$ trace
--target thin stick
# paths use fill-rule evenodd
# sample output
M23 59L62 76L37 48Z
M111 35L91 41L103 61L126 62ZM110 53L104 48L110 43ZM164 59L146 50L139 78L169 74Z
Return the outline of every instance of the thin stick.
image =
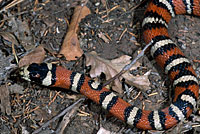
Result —
M74 108L64 115L64 116L56 131L54 132L57 134L63 134L63 132L67 126L70 122L70 119L74 117L75 115L75 113L79 108L81 104L80 102L79 104L74 107Z
M85 98L82 98L80 99L70 106L68 107L59 114L50 120L48 121L40 127L40 128L35 130L32 134L36 134L43 130L45 128L52 122L53 122L57 119L62 116L69 111L79 103L80 103L80 102L85 100Z
M138 60L142 57L147 49L147 47L148 49L150 45L151 47L152 42L152 40L150 43L146 45L143 49L137 56L134 60L131 61L131 63L125 66L124 67L119 73L110 79L106 81L103 85L103 87L109 84L117 78L118 78L132 67L136 62Z
M0 13L4 11L6 11L10 8L24 1L25 0L15 0L13 1L6 6L2 9L1 8Z

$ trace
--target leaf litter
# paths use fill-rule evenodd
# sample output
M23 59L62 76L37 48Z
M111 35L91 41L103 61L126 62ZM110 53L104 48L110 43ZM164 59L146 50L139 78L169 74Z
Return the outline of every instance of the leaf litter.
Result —
M91 66L91 69L89 73L92 78L94 78L100 76L102 72L103 73L106 75L106 80L107 80L113 77L121 71L125 65L129 64L131 61L131 57L126 55L122 55L121 57L111 60L107 60L100 57L99 57L95 51L93 51L89 53L84 54L86 55L86 66ZM147 72L146 74L139 76L133 76L129 71L122 74L122 75L118 80L118 78L114 80L113 90L121 94L123 93L122 85L121 82L122 78L124 78L126 82L132 86L134 86L142 90L146 90L150 88L150 83L148 77L148 76L150 73L151 72ZM140 65L139 61L138 63L137 61L130 69L130 70L134 70L138 68Z
M82 35L85 35L82 40L89 37L89 36L93 38L87 40L91 41L89 45L92 46L88 50L92 48L100 54L108 56L106 58L112 59L114 60L109 60L103 59L106 57L101 58L97 56L90 56L94 58L90 61L93 65L92 67L93 73L90 72L90 75L96 75L103 72L106 74L106 78L113 77L112 75L117 73L125 65L130 61L130 57L128 57L126 62L126 55L122 55L122 59L115 58L119 56L114 55L115 60L112 56L110 57L110 53L105 53L96 47L101 47L110 52L110 49L104 48L106 46L115 46L117 49L121 47L125 50L126 54L130 55L140 47L140 45L131 48L135 43L128 44L130 39L138 40L138 34L133 27L137 27L135 23L140 24L134 20L135 18L133 14L128 14L130 5L132 3L123 0L120 4L118 1L114 2L109 1L101 0L101 2L97 2L94 7L90 6L91 11L96 14L91 17L87 17L91 19L91 21L86 22L88 23L87 27L92 34L92 37L86 32ZM60 29L63 23L58 22L54 20L62 20L62 18L66 18L70 20L68 15L72 15L63 9L72 8L68 5L77 5L76 1L73 3L62 4L67 1L48 1L43 2L36 0L33 8L31 6L30 1L25 1L21 0L19 4L17 0L13 0L12 5L6 8L7 11L2 13L9 18L0 22L6 22L3 29L5 30L6 24L10 27L13 35L15 35L20 44L19 45L24 47L27 52L31 50L36 51L34 55L28 54L29 58L22 62L24 64L30 64L33 56L40 52L42 52L41 57L39 53L36 59L40 63L45 55L44 51L37 50L37 48L35 49L35 45L42 44L52 44L60 47L56 44L60 44L60 40L65 36L59 33L65 33L65 29ZM45 90L46 91L40 90L41 86L38 91L34 84L34 90L30 90L30 87L25 89L26 92L23 91L20 86L9 86L15 90L11 92L11 95L18 99L15 105L11 107L11 114L12 118L6 115L1 116L1 121L3 121L3 127L12 128L8 131L11 131L16 133L20 131L20 125L23 132L31 132L38 128L37 124L44 124L42 119L38 122L34 116L35 113L39 118L45 117L46 116L40 113L38 115L37 110L38 106L43 107L49 104L49 101L51 101L51 97L48 98L49 89ZM115 87L118 83L119 90L116 91L120 93L124 91L121 88L121 79L124 78L126 82L142 90L149 87L149 83L148 76L151 71L147 71L144 75L139 75L133 76L129 71L124 74L114 83ZM75 120L71 121L67 129L68 129L72 126L67 132L72 132L72 128L77 132L86 132L93 132L99 129L95 123L91 124L88 122L88 127L86 130L82 125L81 127L82 120L77 117ZM53 109L57 111L61 111L66 106L65 103L71 100L76 100L76 97L69 95L62 91L64 98L56 97L54 101L50 106L54 105ZM5 78L8 73L10 68L13 68L10 59L14 59L12 55L4 58L4 53L1 58L2 63L1 69ZM78 39L79 29L79 22L77 23L75 28L78 28L72 30L75 34L69 38L73 37L69 44L70 48L74 44L80 43ZM63 54L67 60L71 60L70 58L74 58L72 60L76 60L78 56L83 54L83 51L80 49L77 54L78 55L74 54L67 56ZM47 13L53 14L52 16L57 19L52 19L52 23L48 26L48 24L44 25L42 21L47 18L51 19ZM105 129L110 130L109 126L107 120L99 125L104 125ZM113 124L110 127L117 126L116 132L117 130L119 133L119 126L118 121L115 120ZM52 124L48 133L50 133L55 127L56 122ZM95 73L98 64L105 64L99 66L103 68ZM40 32L40 29L44 28L44 34L38 34L38 28ZM24 109L30 111L30 112L24 114L20 114ZM99 23L93 23L92 21L100 20L105 24ZM141 66L142 62L136 65L136 69ZM20 57L20 53L16 50L16 55ZM10 97L11 101L16 101L15 98ZM65 15L68 17L60 17L60 13L64 16ZM87 103L86 103L84 111L87 110ZM4 66L5 62L7 65L8 61L11 64ZM127 14L122 18L121 14L125 14L123 13ZM122 13L119 9L125 9ZM104 36L98 36L100 32ZM4 40L8 39L7 37L3 36ZM7 40L13 43L15 40ZM5 108L1 111L6 111L7 108L3 107ZM94 27L98 30L93 30L92 27ZM55 2L59 6L54 6ZM32 9L34 8L34 13L32 14ZM24 15L25 11L29 15ZM108 24L106 20L111 20ZM21 94L23 93L25 94L20 96L17 94ZM92 118L90 122L95 122ZM9 8L13 8L15 10L10 10ZM92 1L92 4L96 2L96 1ZM102 13L102 16L97 16ZM4 103L9 106L9 103ZM10 95L5 96L9 98ZM95 35L98 39L94 38ZM56 42L52 43L52 40ZM81 47L78 44L77 47ZM64 47L65 50L68 47ZM45 98L42 102L42 98ZM63 15L62 10L65 14ZM93 61L97 60L96 63ZM115 89L114 86L111 88ZM54 9L56 11L51 11ZM45 36L45 40L43 36L43 35ZM114 42L117 40L119 42ZM68 53L70 50L68 48ZM86 118L89 120L91 118ZM92 113L92 110L89 111ZM133 20L129 18L133 18ZM101 38L99 41L99 37ZM4 128L0 128L2 130ZM54 93L53 91L50 92ZM34 26L38 27L36 28Z

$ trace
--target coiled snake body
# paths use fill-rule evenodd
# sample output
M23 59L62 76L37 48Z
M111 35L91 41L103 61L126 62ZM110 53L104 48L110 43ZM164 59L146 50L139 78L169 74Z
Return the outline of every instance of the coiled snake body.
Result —
M46 86L60 87L62 88L71 89L72 91L79 92L86 96L90 99L99 104L105 109L106 109L116 117L119 119L124 121L128 124L144 130L149 130L153 129L158 130L168 129L190 116L190 115L197 104L198 95L199 91L198 81L194 70L191 64L181 51L176 45L169 37L168 32L168 24L172 17L179 14L188 14L198 16L200 16L200 0L152 0L149 4L145 13L143 23L142 23L144 39L147 44L150 42L152 43L151 54L155 59L158 64L170 78L172 85L174 89L174 94L173 98L171 105L163 109L153 111L143 110L131 105L120 98L108 89L102 87L102 85L95 81L87 77L82 74L65 69L63 67L48 63L36 64L32 64L28 66L21 68L20 76L25 79L29 81L33 81Z

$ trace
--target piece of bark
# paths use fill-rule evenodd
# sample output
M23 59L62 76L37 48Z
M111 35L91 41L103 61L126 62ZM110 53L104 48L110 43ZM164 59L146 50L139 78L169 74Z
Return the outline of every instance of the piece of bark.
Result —
M0 111L3 113L7 113L5 114L10 115L11 113L10 97L9 91L7 87L5 86L7 85L1 85L0 88Z

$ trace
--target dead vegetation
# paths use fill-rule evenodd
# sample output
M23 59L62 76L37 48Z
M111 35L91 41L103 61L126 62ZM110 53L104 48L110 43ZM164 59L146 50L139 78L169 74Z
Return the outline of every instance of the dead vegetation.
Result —
M150 131L146 132L126 125L122 122L110 116L103 110L99 106L88 100L83 101L83 96L59 89L52 89L25 82L15 76L15 79L10 79L10 73L18 67L33 63L50 62L60 64L75 71L80 70L98 81L105 82L110 79L113 81L106 83L108 88L114 91L125 100L141 108L150 110L162 108L169 104L170 99L168 96L169 93L167 89L170 84L167 80L166 76L160 74L159 68L155 67L150 57L145 55L132 66L122 74L116 77L123 69L127 65L143 50L140 25L145 7L145 3L141 6L139 2L118 0L94 0L88 1L74 0L61 0L57 1L45 0L36 0L32 1L18 0L0 0L0 34L1 38L0 45L0 104L1 111L0 116L0 133L42 133L49 134L53 132L60 133L96 133L100 134L109 133L123 133L127 134L132 133L197 133L200 131L199 126L199 116L194 114L192 120L190 119L167 131ZM170 27L170 29L179 31L177 37L183 48L187 48L185 51L196 64L196 71L199 72L199 56L191 53L198 53L200 49L198 45L199 41L199 31L194 28L190 31L189 33L185 27L193 28L194 24L186 23L185 26ZM191 21L200 27L200 23L194 21L194 18L186 17ZM182 18L178 18L178 22L183 22ZM80 58L83 54L86 59ZM189 48L187 44L193 44ZM171 23L176 24L176 20ZM184 33L181 29L184 29Z

